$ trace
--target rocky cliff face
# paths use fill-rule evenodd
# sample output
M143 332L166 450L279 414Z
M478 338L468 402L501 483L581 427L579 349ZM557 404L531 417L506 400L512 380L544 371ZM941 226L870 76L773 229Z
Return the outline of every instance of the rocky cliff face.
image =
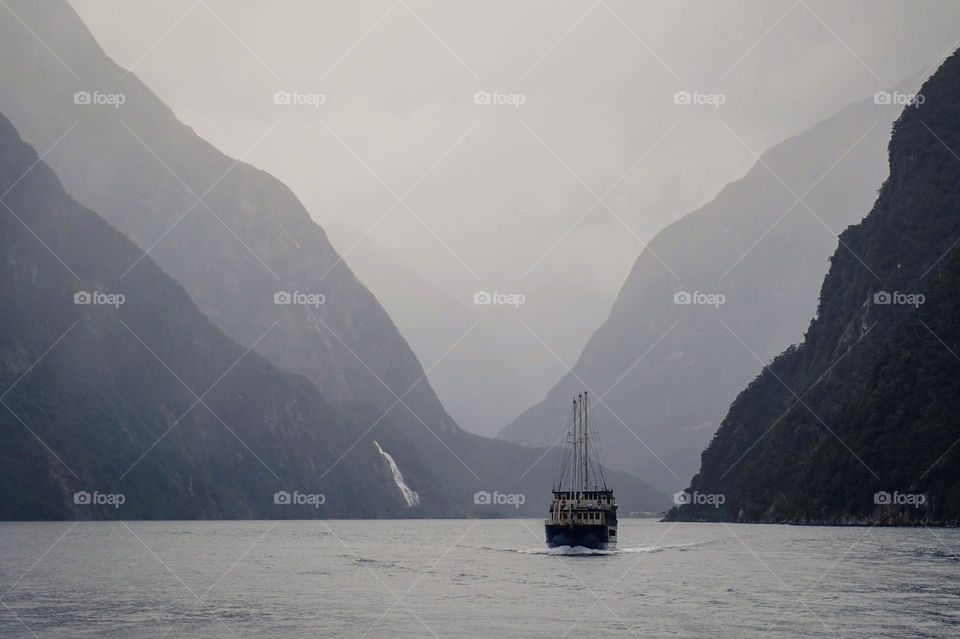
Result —
M341 464L333 464L354 440L354 425L327 402L307 379L281 371L223 335L200 313L183 290L148 257L124 279L119 276L143 252L94 213L67 196L53 172L23 143L10 123L0 115L0 192L4 193L0 219L0 386L3 390L0 408L0 489L6 497L0 504L0 519L95 518L308 518L324 516L402 516L409 511L374 447L363 446ZM274 503L276 491L325 496L322 506ZM113 496L113 500L97 504L98 496Z
M843 233L821 290L819 307L802 344L783 352L738 397L702 459L701 471L693 480L688 494L724 495L724 504L715 508L693 502L671 512L670 518L817 523L957 523L960 518L956 442L960 435L957 419L960 327L958 323L960 263L956 249L960 231L960 163L954 150L960 146L960 57L954 53L922 87L923 104L906 107L896 123L889 146L890 174L866 219Z
M699 458L733 399L767 361L799 338L816 306L817 292L839 231L860 219L872 203L886 173L885 147L898 107L874 103L873 97L848 107L809 130L768 150L744 177L723 189L712 202L662 230L641 254L619 294L609 318L590 339L572 373L551 390L543 402L527 410L501 432L500 437L532 445L550 444L556 437L554 410L583 381L604 398L597 413L610 449L608 462L638 475L663 490L678 490L696 471Z

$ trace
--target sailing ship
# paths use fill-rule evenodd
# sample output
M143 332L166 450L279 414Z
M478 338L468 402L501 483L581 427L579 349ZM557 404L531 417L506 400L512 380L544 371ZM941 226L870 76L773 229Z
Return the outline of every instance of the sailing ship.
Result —
M595 432L591 432L589 419L588 392L574 396L571 418L558 479L553 489L553 499L545 525L547 546L551 548L566 546L600 550L615 550L617 542L617 506L612 489L607 486L599 459L599 448L596 442Z

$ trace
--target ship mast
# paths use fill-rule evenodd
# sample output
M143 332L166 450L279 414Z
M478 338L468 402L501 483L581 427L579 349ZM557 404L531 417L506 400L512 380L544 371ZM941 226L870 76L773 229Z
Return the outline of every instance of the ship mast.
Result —
M577 492L579 485L580 459L579 457L580 453L578 442L579 438L579 396L575 396L573 402L573 414L571 438L571 447L573 455L570 489L573 497L573 493Z
M579 494L579 498L583 498L583 494L589 490L589 429L588 406L588 393L584 392L574 396L572 410L573 415L571 428L568 434L572 456L570 469L569 488L572 498L574 494Z
M587 393L581 393L576 396L573 403L573 410L574 414L572 434L573 453L573 471L571 479L572 490L580 493L580 499L588 489L589 479L588 425L588 398Z
M587 390L583 394L583 408L582 431L583 459L583 491L589 490L589 472L588 463L589 459L588 436L588 422L587 418L588 406L588 399Z

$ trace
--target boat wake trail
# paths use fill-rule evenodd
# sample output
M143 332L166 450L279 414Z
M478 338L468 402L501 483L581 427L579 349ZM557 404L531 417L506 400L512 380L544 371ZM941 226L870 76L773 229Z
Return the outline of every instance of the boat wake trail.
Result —
M623 552L619 550L602 550L592 549L581 546L560 546L553 548L545 548L521 549L516 551L521 554L543 555L566 556L580 556L603 555L613 555Z
M656 545L622 548L615 550L597 550L579 546L572 547L568 546L561 546L554 548L543 548L521 549L515 551L520 554L566 556L616 555L621 554L642 554L655 553L670 550L677 550L682 551L705 544L702 542L693 542L695 543L664 545Z

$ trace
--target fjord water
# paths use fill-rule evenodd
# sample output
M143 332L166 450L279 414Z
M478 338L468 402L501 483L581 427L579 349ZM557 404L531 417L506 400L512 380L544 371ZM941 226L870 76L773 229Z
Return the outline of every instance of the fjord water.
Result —
M541 520L262 521L254 522L0 523L0 635L4 637L460 637L554 637L583 635L610 637L950 637L960 635L960 531L955 529L794 527L765 525L671 524L645 520L621 520L621 551L589 555L546 552Z

